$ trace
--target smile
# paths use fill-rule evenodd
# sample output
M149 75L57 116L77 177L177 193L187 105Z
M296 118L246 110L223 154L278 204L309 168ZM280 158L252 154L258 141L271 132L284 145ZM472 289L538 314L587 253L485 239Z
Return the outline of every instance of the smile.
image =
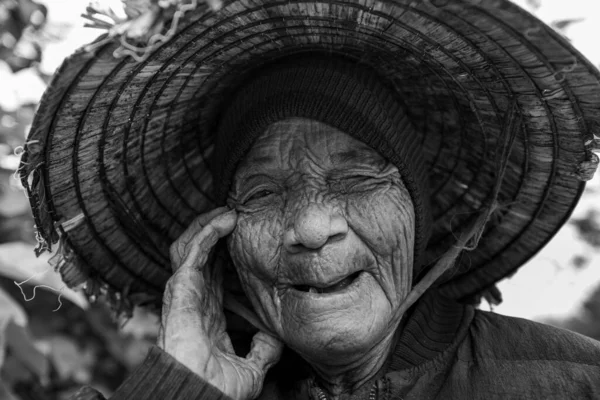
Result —
M301 285L294 285L293 288L299 291L304 292L321 294L325 294L334 293L342 291L346 288L353 284L362 272L363 271L358 271L346 277L331 285L317 287L319 286Z

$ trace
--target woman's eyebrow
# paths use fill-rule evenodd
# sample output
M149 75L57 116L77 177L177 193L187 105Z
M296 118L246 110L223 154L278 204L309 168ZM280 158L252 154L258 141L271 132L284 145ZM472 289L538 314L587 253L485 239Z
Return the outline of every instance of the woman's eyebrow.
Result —
M332 164L340 164L353 163L363 163L368 160L373 161L377 160L378 157L375 157L370 151L363 149L359 150L351 150L336 152L331 154L329 158Z

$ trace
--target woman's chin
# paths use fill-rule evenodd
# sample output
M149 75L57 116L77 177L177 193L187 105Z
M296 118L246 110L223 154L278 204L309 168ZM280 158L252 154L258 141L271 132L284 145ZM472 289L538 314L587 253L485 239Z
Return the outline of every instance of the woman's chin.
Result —
M284 330L282 338L287 345L308 359L317 362L344 362L345 356L353 357L371 349L375 343L388 334L387 330L392 326L390 319L392 314L390 305L382 289L370 274L362 274L355 283L341 292L329 293L305 293L298 291L291 291L282 297L282 313Z

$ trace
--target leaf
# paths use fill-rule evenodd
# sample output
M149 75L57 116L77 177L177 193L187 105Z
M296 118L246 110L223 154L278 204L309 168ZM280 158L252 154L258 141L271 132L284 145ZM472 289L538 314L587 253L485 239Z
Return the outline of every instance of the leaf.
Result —
M15 394L0 380L0 399L5 400L19 400Z
M4 363L6 344L6 331L10 323L13 323L20 326L27 326L27 317L20 305L0 288L0 369Z
M18 188L17 181L12 178L13 174L3 169L6 166L14 167L14 165L7 165L12 162L16 164L18 157L13 154L3 154L0 151L0 176L1 182L5 182L2 188L2 193L0 196L0 215L6 218L16 217L30 212L30 208L22 188ZM0 129L2 124L2 119L0 119ZM2 117L2 113L0 110L0 118ZM16 171L16 167L11 169Z
M20 326L10 321L5 331L6 335L6 347L10 349L12 357L17 359L32 373L37 376L42 384L49 382L50 376L50 364L48 358L35 347L34 340L29 331L26 327Z
M0 326L5 327L8 322L12 320L16 324L23 327L27 325L27 316L25 312L19 304L0 287Z
M67 336L61 335L53 336L50 342L50 356L57 373L61 380L65 380L72 379L77 382L86 384L90 382L92 377L92 372L96 358L94 352L89 346L82 348L78 347L74 341Z
M57 294L57 308L60 304L58 296L60 295L68 299L83 309L87 309L89 305L83 294L66 287L61 278L59 273L55 272L48 262L51 255L43 254L39 257L34 256L34 246L21 242L12 242L8 243L0 244L0 275L7 277L14 280L18 283L26 281L33 286L44 286L45 289L52 288L53 292ZM35 290L21 285L27 301L35 295Z
M122 325L121 330L122 333L132 335L135 339L152 338L157 338L160 325L160 320L158 316L144 308L139 307L135 307L133 311L133 316Z

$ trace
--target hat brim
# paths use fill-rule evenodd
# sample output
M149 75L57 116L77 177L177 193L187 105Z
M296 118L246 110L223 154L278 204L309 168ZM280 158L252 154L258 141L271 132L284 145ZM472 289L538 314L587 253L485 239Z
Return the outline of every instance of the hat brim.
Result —
M488 197L498 176L495 156L502 143L504 116L515 103L523 123L514 141L498 198L499 206L491 218L476 250L464 254L443 288L450 297L463 298L480 292L513 272L544 246L568 218L584 187L585 172L598 164L590 148L600 125L600 73L560 35L528 13L506 0L391 0L287 1L233 0L216 13L203 6L185 15L173 36L141 62L112 56L119 43L104 44L93 55L81 50L63 63L43 98L29 136L21 172L31 200L39 232L47 244L61 240L64 255L60 269L67 284L97 284L135 304L159 302L170 271L168 246L196 215L216 206L212 199L212 177L209 169L215 121L230 89L252 68L272 59L304 51L324 51L346 55L371 66L401 94L413 123L421 133L429 170L434 227L428 250L432 261L454 243L453 232L474 216Z

